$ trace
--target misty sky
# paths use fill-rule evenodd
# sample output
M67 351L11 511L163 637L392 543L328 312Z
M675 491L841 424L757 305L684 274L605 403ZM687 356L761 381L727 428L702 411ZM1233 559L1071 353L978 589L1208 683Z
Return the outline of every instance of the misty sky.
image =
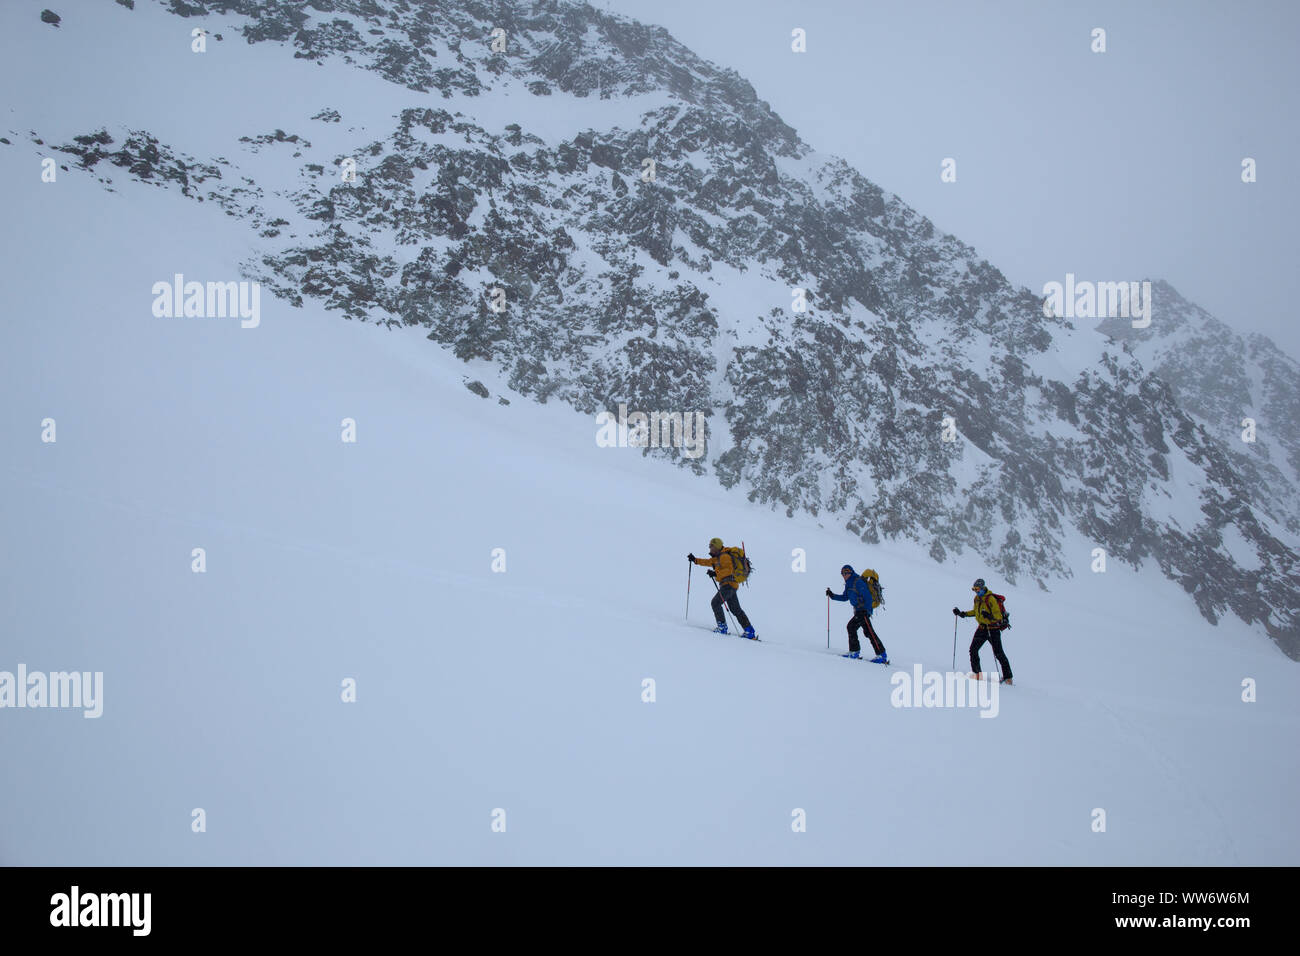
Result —
M1297 275L1295 225L1300 214L1300 188L1286 164L1300 162L1300 56L1300 3L1289 0L1209 3L1141 0L1098 2L907 0L887 3L815 0L591 0L594 6L663 26L699 56L740 72L783 119L817 150L842 156L868 177L980 251L1014 283L1035 289L1072 271L1081 280L1163 279L1235 329L1266 333L1294 357L1300 357L1300 331L1292 314L1290 285ZM957 159L957 183L940 182L940 162L947 156ZM807 30L808 53L790 52L792 28ZM1107 53L1090 51L1093 27L1106 29ZM1241 182L1241 160L1256 159L1258 182Z

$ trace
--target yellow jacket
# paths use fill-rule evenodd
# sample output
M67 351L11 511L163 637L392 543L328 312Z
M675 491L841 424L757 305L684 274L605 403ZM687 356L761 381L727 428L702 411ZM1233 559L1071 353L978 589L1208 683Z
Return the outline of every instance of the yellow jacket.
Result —
M695 558L695 563L702 566L709 566L714 568L716 572L716 579L719 585L728 585L734 588L737 587L735 563L731 554L723 551L716 557Z
M1002 620L999 606L991 591L987 591L981 596L977 595L972 610L961 613L962 617L975 616L980 625L986 627L998 624Z

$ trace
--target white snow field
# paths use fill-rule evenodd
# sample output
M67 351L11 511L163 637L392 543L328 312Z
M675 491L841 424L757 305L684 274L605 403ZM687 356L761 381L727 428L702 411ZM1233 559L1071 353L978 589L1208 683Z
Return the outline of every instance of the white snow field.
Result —
M230 319L154 318L151 286L180 272L197 281L235 279L248 242L242 227L214 208L124 178L112 194L77 170L42 185L32 151L0 147L0 199L6 222L0 388L1 670L103 672L102 716L88 720L78 708L0 708L0 863L25 865L262 864L1299 864L1300 671L1263 636L1231 620L1212 627L1157 569L1089 571L1091 543L1079 541L1078 575L1049 594L997 582L1015 622L1006 642L1017 684L997 695L997 708L893 707L891 675L951 667L953 604L970 607L969 582L985 569L956 559L944 567L907 546L864 546L829 517L784 516L631 448L597 448L595 417L513 396L486 367L466 367L415 330L391 331L265 296L257 329ZM684 625L687 550L703 553L710 536L745 542L758 570L741 599L765 640L755 644ZM888 604L876 619L894 666L844 661L846 604L833 605L828 652L825 590L845 561L881 572ZM709 581L695 570L690 621L707 625ZM493 390L487 401L463 387L467 373ZM961 670L972 624L962 621L956 647ZM357 442L342 442L342 419L356 420ZM192 549L206 549L206 572L192 572ZM792 571L793 549L806 549L807 572ZM346 678L356 680L356 702L341 700ZM505 549L506 572L492 571L495 548ZM1257 701L1242 701L1244 680L1256 681ZM41 441L47 417L58 440Z

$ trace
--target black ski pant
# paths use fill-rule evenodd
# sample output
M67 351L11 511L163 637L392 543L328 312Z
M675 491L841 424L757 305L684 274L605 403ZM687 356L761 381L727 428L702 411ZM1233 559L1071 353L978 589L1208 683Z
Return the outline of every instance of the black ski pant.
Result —
M986 642L991 644L995 658L1000 666L1003 680L1013 677L1010 664L1002 647L1000 630L980 626L976 631L969 650L971 667L974 672L981 673L979 651Z
M723 607L724 603L730 609L742 628L748 628L752 625L740 606L736 589L729 585L721 585L711 603L717 624L725 623Z
M870 617L865 610L857 609L847 625L850 652L860 652L860 646L858 635L858 630L860 626L864 635L871 644L874 652L878 655L885 655L885 648L882 642L874 630Z

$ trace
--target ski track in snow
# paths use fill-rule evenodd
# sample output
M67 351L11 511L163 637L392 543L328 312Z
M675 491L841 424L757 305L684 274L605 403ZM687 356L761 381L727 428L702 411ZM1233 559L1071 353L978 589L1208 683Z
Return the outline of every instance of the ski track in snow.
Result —
M1217 845L1223 852L1206 852L1202 865L1244 865L1226 816L1203 793L1200 785L1167 757L1168 748L1160 745L1137 719L1123 717L1099 695L1087 702L1089 706L1105 715L1119 731L1116 738L1136 747L1150 763L1158 766L1173 790L1193 797L1195 801L1218 826ZM1188 839L1199 847L1205 842L1205 836L1188 834ZM1205 763L1213 763L1210 758Z

